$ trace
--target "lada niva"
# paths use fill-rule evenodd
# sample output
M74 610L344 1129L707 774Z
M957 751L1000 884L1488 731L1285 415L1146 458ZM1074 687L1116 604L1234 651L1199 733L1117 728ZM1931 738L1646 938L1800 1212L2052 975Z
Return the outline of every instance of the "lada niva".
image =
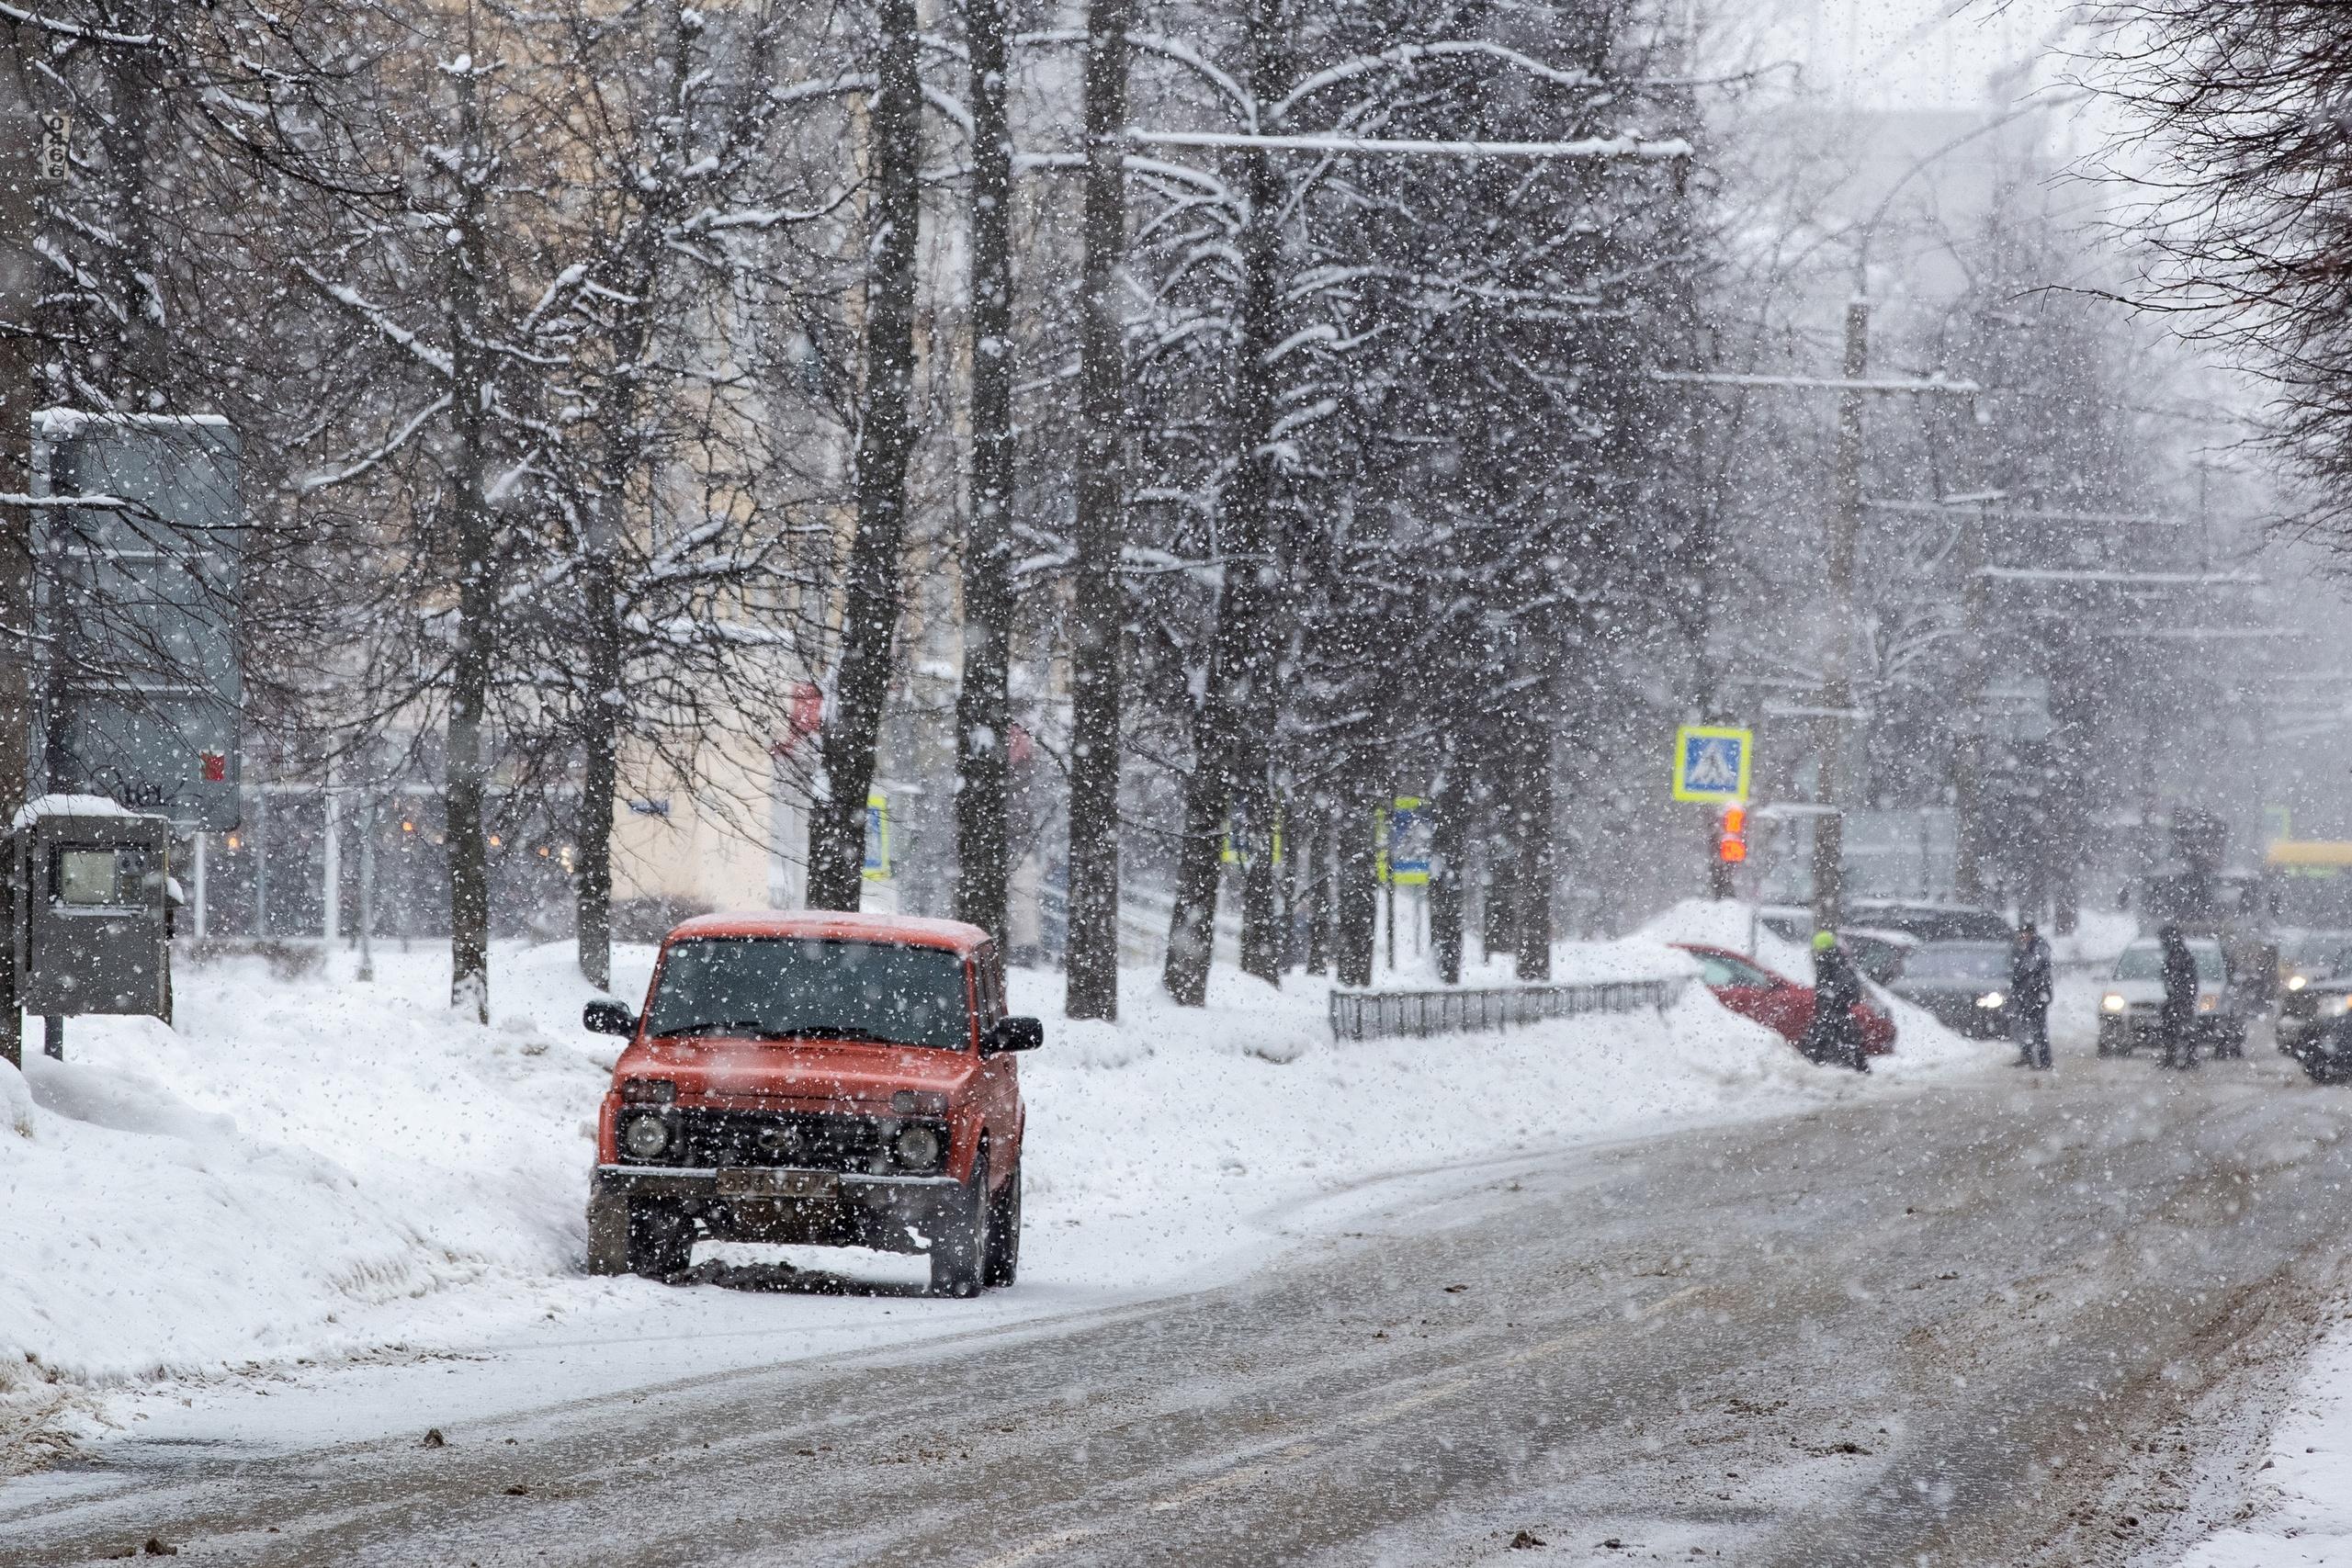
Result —
M615 1000L590 1002L582 1018L588 1030L629 1037L602 1105L589 1213L590 1271L668 1277L685 1269L697 1238L851 1247L929 1255L933 1292L959 1297L1014 1282L1019 1258L1024 1118L1015 1055L1043 1043L1037 1019L1007 1016L1001 956L985 931L959 922L848 913L702 917L678 927L663 941L641 1019Z

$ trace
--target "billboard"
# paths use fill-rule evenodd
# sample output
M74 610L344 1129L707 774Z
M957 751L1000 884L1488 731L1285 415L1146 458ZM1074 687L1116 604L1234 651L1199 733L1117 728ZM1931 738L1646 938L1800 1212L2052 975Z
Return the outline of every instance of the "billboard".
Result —
M243 695L237 640L243 527L237 434L218 417L96 414L53 408L33 417L32 471L35 615L40 652L36 679L36 768L48 793L106 795L134 810L168 815L182 829L227 830L239 825L239 724Z

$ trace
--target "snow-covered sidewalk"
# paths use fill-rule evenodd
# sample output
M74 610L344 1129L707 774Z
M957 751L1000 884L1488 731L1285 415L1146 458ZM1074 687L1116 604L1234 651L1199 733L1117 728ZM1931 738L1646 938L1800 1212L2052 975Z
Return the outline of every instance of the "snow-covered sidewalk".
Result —
M687 1290L580 1273L593 1122L618 1043L578 1028L587 988L562 947L501 949L487 1029L447 1010L443 951L381 954L376 982L357 984L338 953L334 976L279 976L258 958L181 966L177 1028L141 1020L75 1020L65 1063L31 1059L23 1077L0 1067L0 1412L95 1407L92 1393L349 1359L476 1350L537 1334L594 1335L599 1323L662 1336L742 1335L737 1353L770 1360L851 1342L880 1314L950 1332L977 1321L973 1304ZM1048 1046L1022 1066L1031 1112L1023 1283L982 1315L1061 1311L1234 1274L1287 1244L1276 1223L1283 1211L1382 1176L1868 1093L1871 1083L1806 1066L1778 1037L1724 1010L1694 982L1668 1011L1560 1021L1501 1036L1334 1044L1323 983L1295 981L1280 990L1220 970L1204 1012L1173 1009L1145 972L1127 975L1119 1025L1063 1023L1058 975L1014 976L1014 1005L1047 1019ZM1690 959L1651 940L1559 951L1560 976L1688 974ZM1907 1019L1894 1073L1934 1072L1983 1054ZM921 1261L793 1252L795 1262L913 1281ZM618 989L641 997L651 951L621 953Z

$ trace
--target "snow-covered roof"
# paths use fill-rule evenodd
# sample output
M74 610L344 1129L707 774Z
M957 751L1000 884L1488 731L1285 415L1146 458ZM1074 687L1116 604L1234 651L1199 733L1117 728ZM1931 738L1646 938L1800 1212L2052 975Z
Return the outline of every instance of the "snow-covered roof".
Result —
M87 423L106 423L150 428L229 428L227 417L216 414L118 413L54 407L36 411L32 416L35 429L44 436L62 438L75 434Z
M130 817L135 815L112 798L94 795L51 794L35 798L17 810L10 825L11 830L22 830L41 818L51 817Z

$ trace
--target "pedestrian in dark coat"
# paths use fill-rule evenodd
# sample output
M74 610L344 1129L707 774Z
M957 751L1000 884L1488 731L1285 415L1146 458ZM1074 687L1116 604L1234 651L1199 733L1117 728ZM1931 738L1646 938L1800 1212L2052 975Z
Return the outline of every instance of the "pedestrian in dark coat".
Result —
M2160 1011L2160 1026L2163 1043L2163 1065L2167 1067L2187 1068L2196 1065L2194 1031L2199 985L2196 959L2177 926L2166 925L2159 932L2164 998Z
M2053 992L2051 953L2030 921L2021 923L2013 942L2009 996L2013 1036L2021 1051L2021 1065L2046 1070L2052 1066L2047 1020Z
M1848 1066L1861 1072L1869 1071L1859 1023L1852 1011L1862 997L1860 975L1831 931L1817 931L1813 942L1815 966L1815 1008L1802 1049L1808 1058L1819 1064Z

